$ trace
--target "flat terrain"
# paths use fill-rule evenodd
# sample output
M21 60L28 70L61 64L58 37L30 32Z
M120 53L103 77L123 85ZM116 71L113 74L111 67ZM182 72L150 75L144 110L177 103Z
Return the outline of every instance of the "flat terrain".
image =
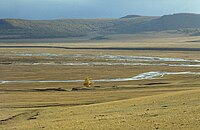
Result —
M193 42L199 40L199 37L173 37L171 38L135 39L124 41L96 41L68 43L38 43L34 44L28 43L0 43L0 50L0 129L5 130L36 130L41 129L48 130L53 129L58 130L75 129L80 130L97 129L101 130L106 129L173 129L195 129L200 129L200 70L200 51L184 50L177 50L177 48L200 48L199 42ZM175 48L175 50L130 50L94 49L97 48L111 48L109 47L124 48ZM83 88L83 81L87 76L91 77L93 81L97 80L91 88ZM20 48L15 46L46 46L71 47L71 49L57 48L31 48L33 47ZM143 74L152 74L148 72L165 73L170 73L165 75L158 75L150 78ZM119 79L135 77L136 80L119 80ZM75 82L80 79L82 82ZM75 49L79 47L83 49ZM109 80L108 82L101 80ZM32 81L31 83L26 81Z

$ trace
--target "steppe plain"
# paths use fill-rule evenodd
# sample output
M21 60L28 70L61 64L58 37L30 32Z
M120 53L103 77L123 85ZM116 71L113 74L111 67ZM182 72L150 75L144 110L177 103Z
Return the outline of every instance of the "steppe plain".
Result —
M199 41L200 37L186 37L186 36L150 38L141 38L136 36L131 39L132 36L122 36L122 39L130 39L121 41L119 36L113 36L113 40L102 40L98 41L94 40L79 42L66 42L62 41L53 43L46 43L42 42L32 43L29 41L14 43L1 42L0 46L0 129L5 130L64 130L69 129L86 130L90 129L94 130L121 129L163 129L174 129L196 130L200 128L200 51L185 51L177 49L173 50L150 50L153 48L200 48ZM91 88L83 88L83 81L88 75L95 82ZM163 74L148 78L143 76L150 72L159 73L173 72L178 74ZM67 49L61 48L33 48L28 46L43 46L72 47ZM101 49L104 48L143 48L139 50ZM120 80L137 76L141 76L135 80ZM69 80L73 82L58 82ZM27 46L26 48L20 48L20 46ZM104 79L109 81L97 81ZM151 48L146 51L144 48ZM115 81L108 79L118 79ZM13 46L11 48L4 46ZM22 82L24 81L33 81L31 82ZM78 82L74 81L81 80Z

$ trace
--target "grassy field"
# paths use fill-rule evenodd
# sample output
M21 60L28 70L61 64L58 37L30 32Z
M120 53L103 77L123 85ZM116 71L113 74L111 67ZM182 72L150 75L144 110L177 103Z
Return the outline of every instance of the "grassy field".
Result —
M106 82L94 82L93 87L83 90L73 91L72 88L83 88L83 82L66 83L58 82L53 83L49 82L20 83L6 83L0 82L0 129L5 130L38 130L42 129L47 130L58 130L75 129L80 130L97 129L101 130L114 129L172 129L176 130L179 129L193 129L195 130L200 128L200 94L200 74L180 74L176 75L167 75L150 79L126 81ZM44 81L49 80L82 80L89 75L93 80L104 79L127 78L148 72L200 72L200 66L180 66L183 65L199 65L200 55L199 51L150 51L112 50L90 50L86 49L79 50L73 49L69 50L54 48L50 49L38 48L0 48L0 81L5 81L40 80ZM60 43L37 43L36 46L93 47L165 47L200 48L200 43L191 41L198 41L199 37L146 38L145 39L139 38L130 40L130 36L120 36L123 37L129 37L129 40L121 41L117 40L117 34L114 41L99 41ZM129 58L133 56L161 58L177 58L186 60L187 61L167 60L146 60L111 59L115 56ZM105 64L95 65L91 63L128 63L157 64L155 65L107 65ZM29 43L13 44L1 43L1 47L6 45L15 46L24 45L28 46L33 44ZM69 65L69 63L90 63L86 65ZM110 58L98 58L98 56L110 56Z

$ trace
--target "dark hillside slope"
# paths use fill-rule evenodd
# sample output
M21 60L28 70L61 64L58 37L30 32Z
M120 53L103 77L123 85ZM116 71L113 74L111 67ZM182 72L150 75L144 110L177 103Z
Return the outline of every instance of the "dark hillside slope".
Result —
M16 28L14 26L10 24L7 20L1 19L0 20L0 29L9 29Z
M66 37L76 37L92 35L99 35L114 34L123 32L123 28L127 26L132 26L154 19L151 17L138 17L140 18L124 19L74 19L52 20L28 20L12 19L8 19L2 20L0 21L5 21L0 23L0 37L3 38L9 37L18 38L45 38Z
M141 33L151 31L158 31L174 30L178 30L177 32L181 33L185 33L189 35L200 35L200 14L188 14L184 13L184 14L165 15L161 17L151 17L134 15L130 15L117 19L73 19L51 20L32 20L10 19L4 19L0 20L0 39L21 38L53 38L76 37L80 37L84 36L95 37L113 34L124 34Z
M145 22L145 23L139 25L139 26L132 28L132 33L142 32L149 31L160 31L171 30L188 29L195 28L193 29L200 28L200 15L198 14L188 14L184 13L182 14L177 14L169 15L165 15L157 19L154 19L149 22Z

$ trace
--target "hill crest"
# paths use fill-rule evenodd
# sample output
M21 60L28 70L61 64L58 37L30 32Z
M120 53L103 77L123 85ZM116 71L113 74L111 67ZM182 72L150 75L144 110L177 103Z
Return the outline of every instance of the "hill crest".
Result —
M117 19L69 19L47 20L34 20L12 19L0 19L0 39L13 38L56 38L71 37L96 36L100 36L114 34L129 34L145 32L153 31L157 31L178 30L180 34L180 32L187 33L188 31L190 35L200 34L200 31L196 31L200 29L200 14L180 13L178 14L166 15L159 17L148 16L130 15Z

